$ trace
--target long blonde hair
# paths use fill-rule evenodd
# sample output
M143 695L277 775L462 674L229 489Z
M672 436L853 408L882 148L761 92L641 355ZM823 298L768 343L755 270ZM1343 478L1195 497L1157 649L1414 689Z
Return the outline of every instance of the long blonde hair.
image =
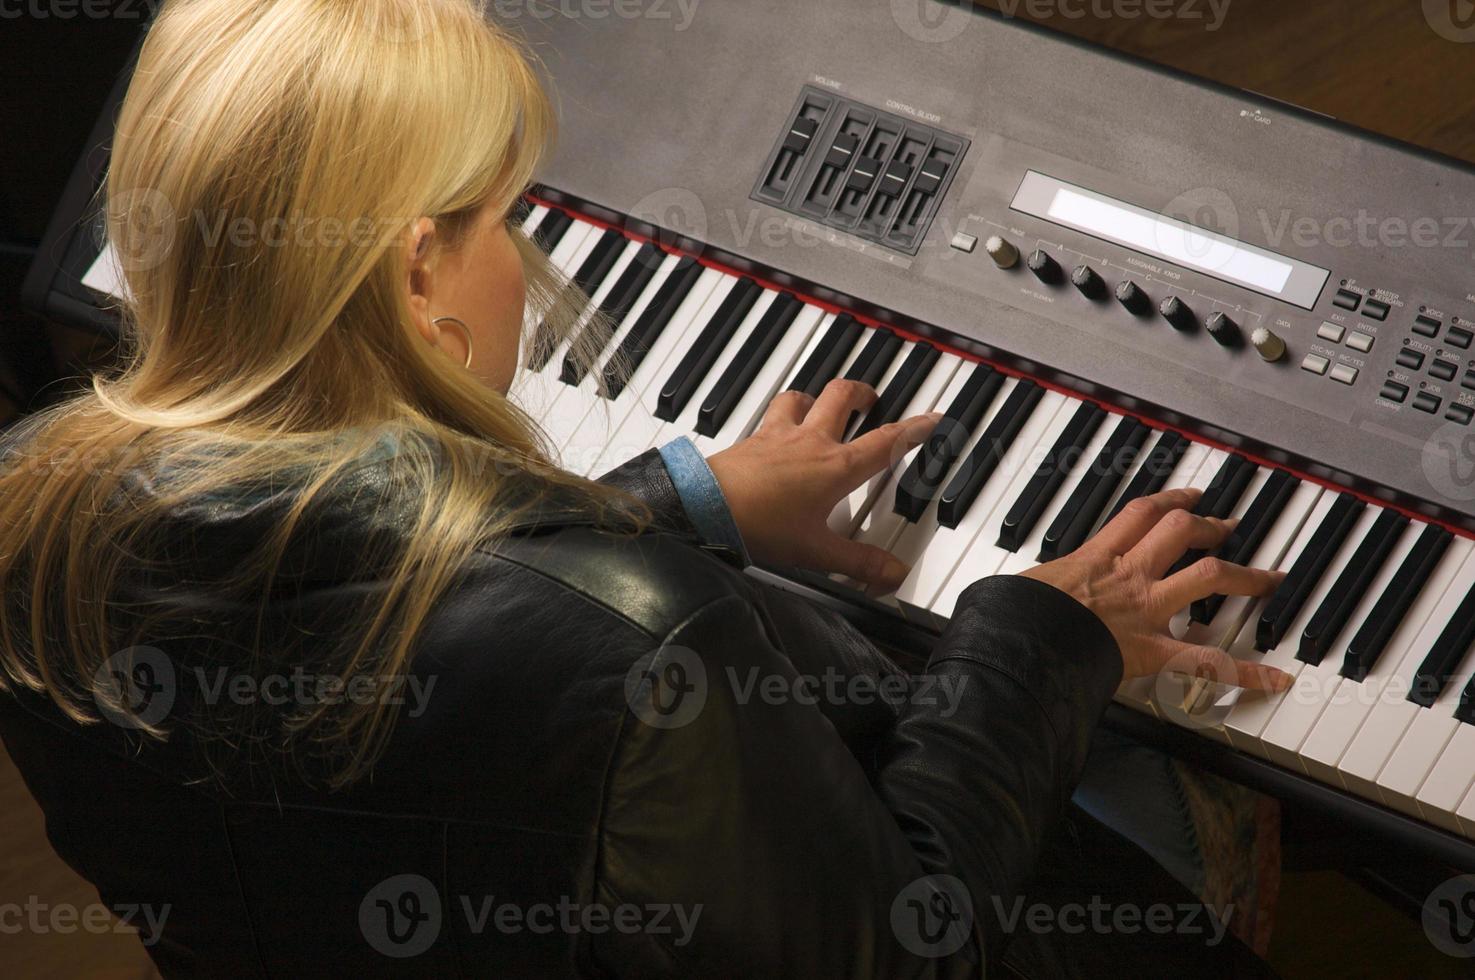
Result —
M120 588L164 560L170 512L247 488L294 488L280 519L239 568L224 569L209 585L222 598L264 606L280 583L282 561L323 498L368 460L387 461L391 477L372 505L394 511L403 533L378 561L386 571L357 628L343 628L333 670L344 676L403 676L426 617L473 549L504 531L515 514L508 486L562 487L597 514L628 513L627 501L553 468L536 426L510 403L428 344L412 328L404 284L405 233L420 215L437 220L439 248L452 248L483 207L507 214L529 184L554 123L550 104L522 47L486 20L477 0L171 0L148 33L118 121L105 188L107 228L124 276L124 369L34 421L0 473L0 682L45 692L74 720L85 723L131 708L97 673L109 657L161 628L146 615L118 615ZM382 697L373 703L301 704L270 724L288 757L327 759L332 786L365 775L391 735L396 709ZM525 260L531 321L571 330L579 306L536 248L515 232ZM281 666L293 651L258 629L258 640L234 667L259 672ZM165 738L171 724L136 718L138 729ZM130 491L140 469L150 475L148 495Z

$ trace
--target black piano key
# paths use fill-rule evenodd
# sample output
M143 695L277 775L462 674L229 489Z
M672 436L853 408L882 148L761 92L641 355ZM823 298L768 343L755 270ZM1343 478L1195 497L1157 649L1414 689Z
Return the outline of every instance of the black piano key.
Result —
M628 379L643 362L648 353L703 273L703 268L694 258L684 257L673 268L643 312L623 338L614 355L607 363L604 373L602 394L611 399L618 397L623 391Z
M1280 643L1349 534L1366 505L1352 495L1344 493L1338 497L1277 590L1269 599L1257 623L1255 648L1266 653Z
M1470 681L1462 691L1460 701L1455 712L1455 718L1459 721L1466 724L1475 724L1475 676Z
M1190 441L1176 432L1163 431L1142 465L1121 495L1113 505L1104 523L1110 523L1130 501L1160 492L1190 445Z
M590 365L575 356L575 350L590 357L602 354L627 315L654 276L661 263L664 253L653 244L645 243L597 307L601 315L592 319L585 326L573 349L565 357L559 378L564 384L577 385L582 383Z
M918 342L907 356L897 373L886 386L854 435L855 439L879 427L899 420L901 414L920 388L940 358L940 351L928 344Z
M538 224L528 232L535 244L545 253L551 253L573 224L573 220L566 212L550 207Z
M899 481L894 508L895 513L914 523L918 520L941 488L947 474L963 450L1002 386L1004 376L985 365L973 365L972 374L944 413L944 417L916 455Z
M1312 666L1319 665L1346 625L1358 603L1364 596L1410 520L1394 511L1386 510L1379 515L1322 604L1313 615L1302 635L1296 658Z
M767 309L722 376L711 390L699 410L695 430L699 435L714 436L722 429L736 406L802 309L804 304L789 294L780 294Z
M874 387L879 381L902 345L901 339L887 330L876 328L860 353L845 374L847 380L859 381Z
M817 397L826 385L837 376L840 369L864 329L863 325L847 313L836 318L827 329L820 341L795 376L788 390L802 392L812 397Z
M1047 507L1067 478L1071 469L1078 464L1087 444L1091 440L1106 416L1105 410L1090 402L1082 402L1061 434L1007 513L1002 523L997 545L1011 552L1017 552L1036 525Z
M574 274L569 290L576 296L581 295L586 298L596 290L617 260L627 240L614 230L605 230ZM529 360L530 370L541 371L551 358L557 343L546 321L538 326Z
M1454 675L1461 661L1475 643L1475 585L1467 593L1425 658L1418 667L1407 699L1424 707L1432 707Z
M1270 530L1281 517L1288 502L1298 486L1300 482L1287 471L1275 470L1271 474L1242 517L1238 526L1219 550L1219 556L1229 562L1239 565L1249 565ZM1225 600L1224 595L1214 595L1194 602L1190 609L1191 622L1207 624L1217 615Z
M1123 416L1095 459L1090 464L1044 537L1037 561L1045 562L1073 552L1083 544L1112 495L1133 463L1150 430L1135 418Z
M742 279L734 286L712 318L693 342L691 347L660 390L654 415L664 421L673 422L680 414L761 295L763 289L751 280Z
M1224 461L1192 510L1195 515L1223 519L1229 516L1243 495L1257 470L1255 464L1240 456L1230 454ZM1205 556L1206 552L1201 550L1189 550L1170 568L1169 575L1182 571Z
M1424 530L1348 646L1340 672L1345 677L1361 683L1376 665L1388 642L1447 550L1453 538L1452 532L1430 524Z
M1010 448L1044 395L1044 389L1032 382L1020 379L939 498L938 519L941 526L956 528L978 496L983 486L993 474L1003 456Z

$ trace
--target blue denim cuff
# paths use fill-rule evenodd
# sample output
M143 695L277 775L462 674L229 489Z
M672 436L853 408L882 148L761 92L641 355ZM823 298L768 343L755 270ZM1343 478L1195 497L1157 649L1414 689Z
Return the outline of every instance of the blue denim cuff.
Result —
M706 460L689 438L682 436L659 448L659 452L688 517L703 543L728 549L740 557L745 566L752 563L720 487Z

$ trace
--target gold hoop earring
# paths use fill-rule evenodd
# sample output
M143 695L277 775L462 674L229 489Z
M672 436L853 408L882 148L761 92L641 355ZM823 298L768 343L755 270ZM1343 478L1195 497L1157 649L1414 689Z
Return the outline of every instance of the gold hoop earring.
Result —
M473 353L472 334L463 320L449 316L442 316L433 320L433 324L437 326L446 322L454 324L462 335L467 349L466 358L463 368L469 369L472 362Z

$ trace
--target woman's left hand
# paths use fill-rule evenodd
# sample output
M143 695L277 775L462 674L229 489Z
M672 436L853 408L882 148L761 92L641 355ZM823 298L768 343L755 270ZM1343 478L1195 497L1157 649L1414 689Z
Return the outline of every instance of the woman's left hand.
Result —
M840 573L865 584L873 596L898 589L911 569L883 548L847 539L831 530L826 521L839 502L868 480L890 468L929 436L942 414L923 415L882 426L848 443L841 440L853 413L867 410L878 397L873 387L856 381L834 380L815 399L796 391L776 395L755 434L708 459L751 557L758 563L806 568L824 573Z

